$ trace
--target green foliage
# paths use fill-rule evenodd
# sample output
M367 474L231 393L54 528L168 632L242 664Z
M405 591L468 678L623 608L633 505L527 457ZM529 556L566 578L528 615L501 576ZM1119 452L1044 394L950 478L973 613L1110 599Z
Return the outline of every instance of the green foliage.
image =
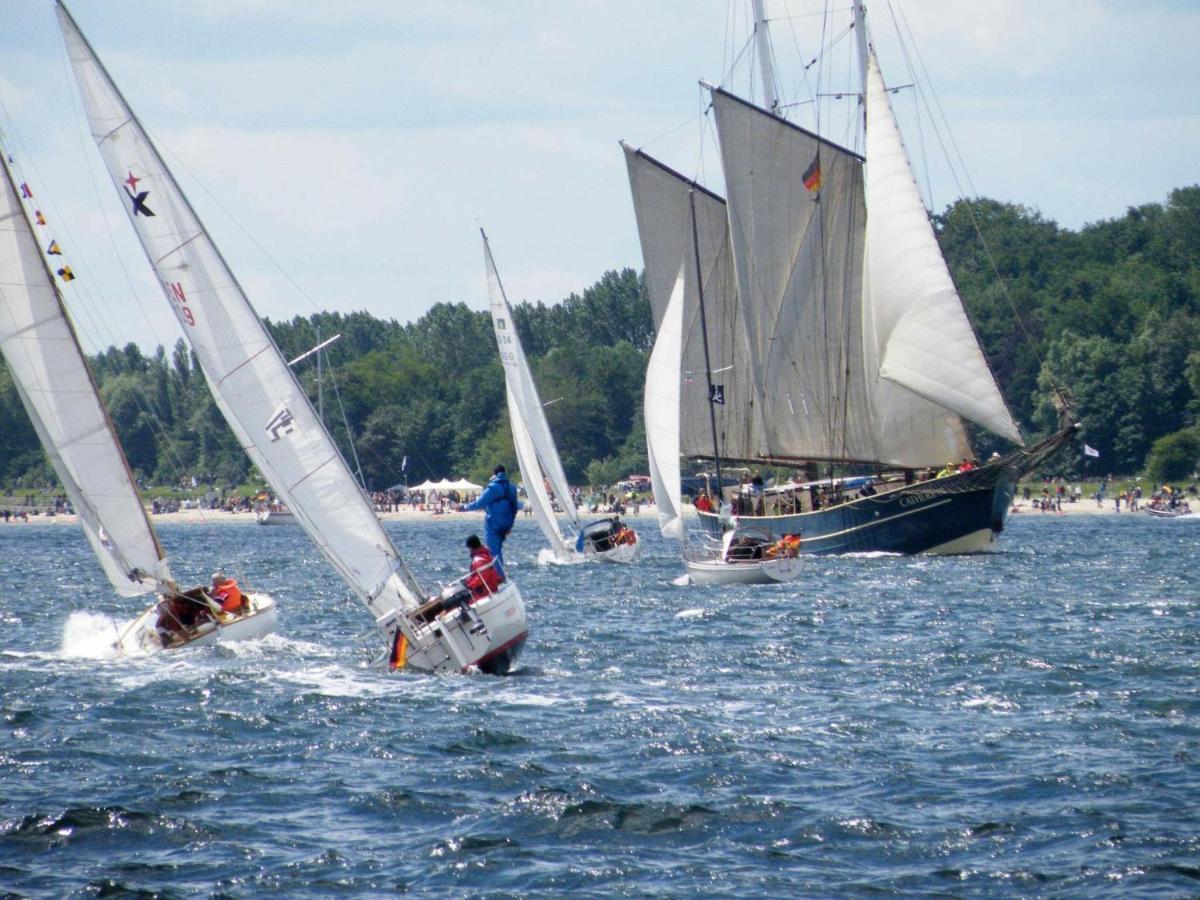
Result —
M1156 483L1181 481L1192 478L1200 467L1200 429L1181 430L1164 436L1154 442L1147 460L1146 471L1147 476Z
M934 219L940 242L989 362L1027 436L1036 437L1053 429L1056 418L1046 399L1051 386L1065 386L1076 395L1087 442L1103 454L1090 472L1133 473L1187 441L1178 437L1157 451L1160 439L1200 427L1200 185L1173 191L1166 203L1131 208L1122 216L1071 232L1023 207L985 199L956 202ZM441 302L412 324L378 319L364 312L320 314L267 325L289 360L338 333L343 337L325 351L321 381L327 424L348 460L352 437L369 488L463 475L481 483L500 461L516 472L501 372L488 313ZM571 483L609 484L646 468L641 399L646 359L655 335L643 277L629 269L605 273L595 285L556 304L518 303L513 313ZM251 477L251 466L218 412L192 354L182 343L147 356L134 345L105 350L93 360L94 372L132 465L143 478L165 486L195 479L228 487ZM7 371L0 363L0 476L11 485L51 485L54 479ZM298 365L295 375L314 403L319 392L315 357ZM996 438L972 432L981 456L1003 447ZM1058 474L1078 475L1080 458L1061 456Z

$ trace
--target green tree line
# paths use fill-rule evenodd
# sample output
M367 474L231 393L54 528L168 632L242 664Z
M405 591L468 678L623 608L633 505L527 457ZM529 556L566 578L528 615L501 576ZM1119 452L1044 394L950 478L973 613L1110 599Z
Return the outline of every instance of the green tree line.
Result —
M933 219L951 269L993 370L1028 438L1052 431L1056 419L1048 398L1051 386L1064 386L1076 396L1087 443L1102 454L1086 463L1091 474L1143 472L1181 478L1176 469L1193 469L1200 454L1200 186L1174 190L1165 203L1130 208L1123 216L1069 231L1025 207L985 199L956 202ZM328 349L323 388L326 423L350 459L350 434L369 489L458 475L484 480L498 460L514 465L502 374L487 312L441 302L411 324L381 320L366 313L326 313L267 324L284 354L291 359L337 333L343 337ZM521 303L513 311L569 478L574 483L608 483L646 466L641 391L654 329L642 276L629 270L608 272L593 286L556 304ZM145 483L168 486L192 481L237 485L251 477L250 465L218 413L193 356L180 341L170 352L143 353L136 345L108 349L92 359L98 383L132 466ZM0 365L0 479L10 488L53 484L54 479L5 366ZM1084 475L1082 456L1065 455L1049 464L1056 474ZM317 395L316 362L310 358L297 373L314 400ZM982 456L1000 445L981 433L976 444Z

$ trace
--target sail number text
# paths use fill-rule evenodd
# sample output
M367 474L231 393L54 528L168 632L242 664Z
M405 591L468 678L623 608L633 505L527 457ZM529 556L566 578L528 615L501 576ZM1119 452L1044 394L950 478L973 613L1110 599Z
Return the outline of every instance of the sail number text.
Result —
M188 304L187 298L184 290L181 284L177 282L166 284L169 299L170 299L177 308L178 314L188 326L195 326L196 323L194 315Z

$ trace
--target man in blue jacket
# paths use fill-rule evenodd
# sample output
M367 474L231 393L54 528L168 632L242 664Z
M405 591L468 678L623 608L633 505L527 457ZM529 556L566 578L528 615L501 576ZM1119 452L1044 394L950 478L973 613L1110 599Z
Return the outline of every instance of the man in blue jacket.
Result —
M494 559L494 569L502 578L506 577L504 571L502 549L504 540L512 528L517 512L521 507L515 486L507 479L505 466L501 464L495 467L493 476L479 497L471 503L460 507L461 511L469 511L483 509L485 513L485 525L486 543Z

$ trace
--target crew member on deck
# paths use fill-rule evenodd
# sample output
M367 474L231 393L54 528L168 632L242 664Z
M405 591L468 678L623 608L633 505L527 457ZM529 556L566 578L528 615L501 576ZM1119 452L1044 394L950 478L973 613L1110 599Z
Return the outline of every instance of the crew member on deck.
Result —
M245 598L234 579L228 577L222 572L217 572L212 575L212 586L209 593L220 606L220 611L226 613L237 613L242 612L245 606Z
M459 511L484 510L486 542L494 561L494 567L502 580L505 576L502 551L503 543L513 526L517 512L521 507L515 486L508 481L505 466L501 464L495 467L493 476L489 481L485 489L475 501L459 507Z
M492 554L476 534L472 534L466 540L466 546L471 554L470 573L464 581L473 598L481 598L496 592L504 579L503 574L497 571Z

